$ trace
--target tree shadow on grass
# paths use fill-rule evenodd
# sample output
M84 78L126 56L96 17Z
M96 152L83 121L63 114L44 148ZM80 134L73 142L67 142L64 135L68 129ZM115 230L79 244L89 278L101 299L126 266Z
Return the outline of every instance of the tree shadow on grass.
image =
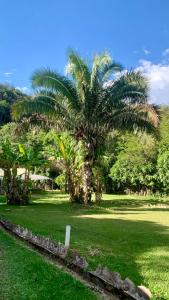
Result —
M148 199L136 198L127 199L121 198L120 200L119 196L116 200L116 198L113 198L109 200L102 200L100 204L100 207L107 209L120 210L142 210L140 211L149 210L169 210L169 200L167 199L161 198L151 199L153 198Z
M169 265L169 227L161 225L157 222L153 222L146 220L129 219L125 219L125 215L144 214L144 211L155 210L167 211L162 208L144 208L150 200L134 199L129 200L121 199L104 200L99 207L93 206L89 207L73 204L73 205L68 202L59 200L57 202L58 194L48 203L45 202L50 195L37 202L33 202L30 206L24 207L11 207L11 211L4 212L4 216L23 226L30 228L33 232L52 237L58 241L58 239L64 240L65 228L67 224L71 224L71 248L76 250L86 257L90 264L90 269L94 268L99 264L106 266L113 271L118 271L124 277L129 277L137 284L143 284L150 287L155 296L153 299L160 300L169 299L169 287L167 287L169 280L169 275L167 272ZM98 254L93 256L90 249L98 249ZM65 195L61 195L61 199L65 199Z
M87 256L87 258L93 267L95 267L99 264L106 266L113 271L118 271L124 277L129 277L137 284L142 284L149 287L155 295L153 299L169 299L169 276L168 272L169 262L169 227L160 225L157 223L148 221L113 219L106 219L106 215L98 216L87 216L83 215L81 216L71 217L74 219L84 219L79 223L83 222L83 231L82 233L80 223L78 228L76 228L74 233L80 241L80 237L83 237L83 244L91 245L100 251L100 255L93 257ZM74 229L72 224L72 226L72 232ZM86 230L84 233L84 227Z

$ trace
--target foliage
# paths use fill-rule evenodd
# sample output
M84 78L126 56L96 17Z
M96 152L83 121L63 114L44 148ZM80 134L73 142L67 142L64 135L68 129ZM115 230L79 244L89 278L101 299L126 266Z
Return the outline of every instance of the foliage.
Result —
M30 97L25 94L24 94L19 90L15 88L8 85L6 85L0 84L0 125L3 125L9 122L11 122L11 116L10 112L12 104L13 104L18 101L28 100Z
M155 133L159 122L158 115L154 106L149 104L147 99L148 89L146 80L139 72L133 71L121 73L119 77L114 75L122 70L122 66L118 63L112 60L108 53L103 53L94 57L92 66L87 63L78 54L71 50L68 55L68 63L67 70L68 76L63 76L52 70L48 69L36 70L32 77L32 82L33 86L37 91L37 93L32 101L22 101L13 106L13 115L15 119L35 113L46 115L49 120L55 121L56 126L62 130L71 130L74 136L77 141L81 140L85 149L82 177L83 197L84 203L90 203L93 184L93 169L98 158L97 154L101 144L103 144L108 133L115 129L123 131L127 130L132 131L146 131L150 133Z
M156 174L158 182L158 190L161 192L165 193L169 193L169 106L162 106L161 109L161 116L160 129L160 133L161 139L158 146L158 150L157 167L157 174Z
M139 137L133 136L129 136L125 146L125 149L121 151L117 158L117 160L113 166L110 171L110 175L112 179L118 188L120 190L124 190L128 189L134 192L152 192L155 186L156 181L155 180L156 164L155 166L156 159L157 153L156 155L155 141L149 137L144 134Z
M159 181L160 185L159 184L159 189L168 194L169 192L169 143L168 146L162 147L162 146L160 147L157 162L157 177Z
M160 132L161 140L161 144L165 144L169 145L169 106L165 105L167 106L162 106L160 109L160 116L161 114L160 123Z
M24 144L20 143L17 134L17 125L12 123L4 126L0 131L0 168L2 168L4 172L4 176L3 181L5 191L7 198L7 202L11 204L27 204L29 201L29 182L30 170L37 166L41 165L45 163L44 158L43 151L39 145L37 140L31 143L31 139L27 140L23 136L20 140L24 140ZM24 179L19 176L17 171L19 167L25 169L24 173L25 177Z
M66 184L66 177L64 172L62 173L55 178L55 183L59 186L61 191L66 192L66 188L65 190Z
M60 169L61 173L56 179L56 183L60 185L61 187L65 186L65 191L68 191L70 195L70 201L81 201L80 196L81 172L81 168L83 161L83 148L80 142L77 144L74 138L68 133L58 134L55 131L51 130L46 136L45 140L46 150L48 154L50 161L55 161L55 165Z

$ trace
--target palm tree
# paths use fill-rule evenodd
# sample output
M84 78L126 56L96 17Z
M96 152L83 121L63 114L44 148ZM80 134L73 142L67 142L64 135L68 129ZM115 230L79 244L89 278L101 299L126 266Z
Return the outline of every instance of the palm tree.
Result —
M50 69L42 69L35 71L32 77L32 85L37 91L33 101L28 101L18 102L13 108L13 115L15 119L34 113L44 114L48 116L49 120L54 120L58 127L64 129L72 131L77 141L81 140L84 144L85 150L83 169L83 175L84 203L90 203L91 199L93 180L93 176L92 169L97 158L98 149L105 139L108 133L114 129L121 130L140 130L150 132L155 132L159 121L158 115L154 106L148 104L148 86L144 77L137 71L122 72L122 65L113 61L108 53L104 53L95 56L91 65L81 58L78 54L71 50L68 54L67 76L63 76Z
M69 193L71 202L79 202L82 200L80 194L81 190L80 185L81 173L80 175L82 160L82 151L80 147L80 143L77 144L74 138L67 133L65 132L62 134L58 134L53 130L52 130L46 135L45 142L47 145L47 150L48 154L50 153L51 155L49 159L54 161L58 168L65 176L65 181L66 189Z

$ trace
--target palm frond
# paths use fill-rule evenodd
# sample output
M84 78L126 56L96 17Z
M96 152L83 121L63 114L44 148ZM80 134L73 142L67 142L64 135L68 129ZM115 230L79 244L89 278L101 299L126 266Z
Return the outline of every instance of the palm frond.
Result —
M48 103L43 102L45 101L40 101L39 99L36 101L21 101L13 105L12 111L12 115L14 120L18 120L22 118L24 116L28 116L32 114L38 113L44 115L42 114L49 116L53 118L55 114L55 111L54 106Z
M153 134L157 135L158 133L159 118L156 110L153 106L147 105L135 104L137 105L126 105L126 107L120 110L116 110L113 114L110 114L109 119L109 124L110 128L116 129L124 131L131 131L136 130L145 131L151 134Z
M86 62L75 52L71 50L70 50L68 54L68 64L66 69L67 73L72 75L73 78L81 101L84 101L85 97L85 91L89 86L90 85L91 73L90 69Z
M133 104L136 103L147 103L148 97L148 85L147 81L144 76L142 76L140 72L134 71L129 71L131 72L127 72L115 80L111 82L108 83L106 87L107 90L117 102L122 101Z
M158 128L160 120L159 109L159 107L155 105L145 104L139 104L135 106L134 107L139 114L143 113L144 117L156 128Z
M101 69L99 73L100 80L102 83L102 84L109 79L111 75L115 73L120 72L123 70L123 66L119 63L114 61L113 62L105 64Z
M14 120L18 120L22 118L22 117L29 116L33 114L39 114L47 116L51 121L57 123L58 121L64 123L65 126L71 126L72 120L72 119L66 107L64 107L64 104L56 101L56 97L54 98L53 98L48 95L40 94L36 96L35 96L33 100L31 101L20 101L13 105L12 110L12 115Z
M71 74L73 78L81 84L88 85L90 84L91 73L90 69L88 65L75 51L71 50L69 50L68 54L68 58L67 73Z
M35 88L41 88L46 89L53 92L62 94L64 98L65 97L66 97L73 108L74 109L78 111L79 109L80 111L80 104L76 90L75 86L73 84L68 78L57 73L49 69L41 69L43 70L38 70L33 74L32 79L32 86Z
M134 71L120 73L114 77L114 72L121 71L123 67L112 60L109 54L105 52L100 55L95 55L92 68L75 52L70 49L69 56L68 73L72 75L73 81L68 78L48 69L37 70L32 77L32 83L35 88L39 90L33 101L25 102L20 102L13 107L13 116L17 118L34 113L47 115L49 120L55 120L58 125L58 121L64 128L71 129L75 136L94 139L93 143L97 144L100 136L104 139L106 133L113 129L124 130L145 130L155 133L159 123L158 112L154 106L148 104L148 85L146 79L142 76L140 72Z
M93 87L98 84L96 83L98 82L101 84L103 84L105 80L106 80L110 77L109 76L116 72L118 72L122 70L123 69L121 64L118 63L113 61L112 60L111 56L106 52L105 52L99 55L95 55L93 62L92 72L91 77L91 87Z

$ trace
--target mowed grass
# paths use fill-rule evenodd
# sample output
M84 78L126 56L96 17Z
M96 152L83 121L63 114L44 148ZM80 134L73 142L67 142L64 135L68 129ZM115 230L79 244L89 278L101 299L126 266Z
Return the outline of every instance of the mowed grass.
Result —
M66 273L45 261L42 257L36 254L36 253L25 248L7 234L0 230L0 300L34 300L69 299L76 300L96 299L96 296L79 282Z
M26 207L8 207L2 202L0 206L0 214L16 223L29 228L35 233L51 237L58 241L64 242L65 228L67 224L71 224L71 249L78 251L81 255L85 256L89 263L89 268L93 269L99 264L106 266L113 271L119 271L123 277L130 277L136 284L148 286L153 294L153 299L158 300L165 300L169 299L169 199L156 199L152 197L144 197L112 195L104 195L104 201L98 206L85 207L80 205L70 204L66 195L51 192L33 196L33 200L32 204Z

